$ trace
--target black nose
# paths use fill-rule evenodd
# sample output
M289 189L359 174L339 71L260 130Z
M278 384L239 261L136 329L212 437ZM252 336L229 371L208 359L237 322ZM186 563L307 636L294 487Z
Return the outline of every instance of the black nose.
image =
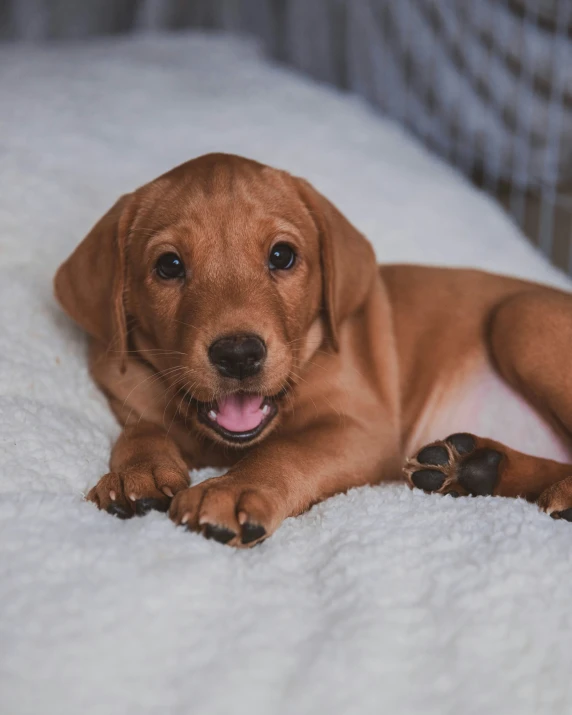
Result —
M241 380L254 375L259 372L266 355L266 347L262 339L254 335L232 335L218 339L209 347L209 359L221 375Z

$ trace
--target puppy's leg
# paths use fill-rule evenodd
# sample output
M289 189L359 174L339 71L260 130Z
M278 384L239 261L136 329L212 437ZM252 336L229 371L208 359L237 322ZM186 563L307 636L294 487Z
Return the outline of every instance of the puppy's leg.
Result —
M497 308L492 318L490 328L490 349L499 371L508 382L519 391L572 442L572 295L548 289L538 288L512 297ZM566 512L572 505L572 480L567 479L548 488L539 499L539 506L550 513ZM538 486L530 492L539 492L543 479L538 469Z
M510 298L496 308L490 321L489 344L491 355L501 375L572 441L572 296L543 288L535 288ZM427 446L405 465L405 474L411 485L430 491L460 494L490 494L504 496L521 496L538 503L541 508L555 517L572 518L572 466L519 453L491 440L468 435L453 435L443 442Z
M493 440L479 437L466 433L450 435L446 440L435 442L422 448L414 457L407 460L404 470L404 475L410 486L433 492L455 496L470 495L489 495L513 497L520 496L535 502L542 495L542 508L548 512L561 511L567 507L553 507L553 500L544 501L544 495L553 493L562 499L562 489L558 486L570 481L570 506L572 507L572 466L554 461L535 457L518 452Z
M572 440L572 295L546 289L538 288L512 297L496 308L491 319L489 342L491 354L501 375L542 413L548 417Z
M167 512L172 496L189 486L188 469L175 442L160 428L149 423L142 422L126 427L113 448L110 463L110 472L102 477L87 495L87 499L93 502L100 508L120 518L129 518L135 515L142 515L153 509Z
M177 525L185 525L187 529L201 532L207 537L232 546L251 546L271 535L286 517L298 515L314 504L330 496L360 485L398 478L400 459L397 434L390 433L393 424L390 420L373 425L374 433L368 433L348 420L349 424L345 427L342 420L333 417L320 423L308 426L302 431L271 438L241 460L226 475L207 480L176 495L170 507L170 516Z

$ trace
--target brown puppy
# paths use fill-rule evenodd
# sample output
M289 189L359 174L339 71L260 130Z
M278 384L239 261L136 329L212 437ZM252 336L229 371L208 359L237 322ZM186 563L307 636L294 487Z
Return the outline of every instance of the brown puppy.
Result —
M471 271L402 266L377 267L371 246L335 207L303 180L235 155L212 154L190 161L118 200L57 272L55 291L66 312L90 334L90 368L124 429L111 454L110 470L87 495L98 507L123 518L153 509L168 510L174 522L230 545L251 545L272 534L285 518L302 512L318 501L355 486L400 478L405 455L418 454L406 463L405 474L411 485L438 493L518 495L537 500L552 515L572 515L572 467L539 457L567 458L572 428L572 380L565 366L572 349L572 298L564 293L521 281ZM189 487L188 469L210 465L230 468L226 475ZM520 447L539 455L532 458L513 450ZM434 441L450 432L460 432L442 442Z

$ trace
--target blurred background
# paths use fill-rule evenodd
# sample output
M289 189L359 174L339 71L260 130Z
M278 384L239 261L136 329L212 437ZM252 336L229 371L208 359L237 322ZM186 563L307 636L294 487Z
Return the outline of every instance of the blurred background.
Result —
M256 36L268 55L322 81L361 95L379 110L402 124L428 147L500 201L531 241L553 262L572 274L572 0L0 0L0 41L9 42L87 41L94 36L199 28Z

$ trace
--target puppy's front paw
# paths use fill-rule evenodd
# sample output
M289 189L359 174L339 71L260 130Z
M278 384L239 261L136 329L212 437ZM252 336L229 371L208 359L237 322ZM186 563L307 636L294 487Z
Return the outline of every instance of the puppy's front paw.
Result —
M173 499L169 512L171 519L178 525L183 525L190 530L200 532L207 538L236 547L250 547L264 540L274 532L284 518L280 505L280 500L274 490L248 483L237 475L226 475L221 477L216 477L178 493Z
M144 464L119 472L111 472L103 476L96 485L89 492L86 499L93 502L101 509L122 519L126 519L136 515L141 516L153 510L166 512L173 496L188 486L189 482L188 474L175 467L162 465Z
M537 501L539 508L555 519L563 519L572 523L572 477L567 477L543 491Z

